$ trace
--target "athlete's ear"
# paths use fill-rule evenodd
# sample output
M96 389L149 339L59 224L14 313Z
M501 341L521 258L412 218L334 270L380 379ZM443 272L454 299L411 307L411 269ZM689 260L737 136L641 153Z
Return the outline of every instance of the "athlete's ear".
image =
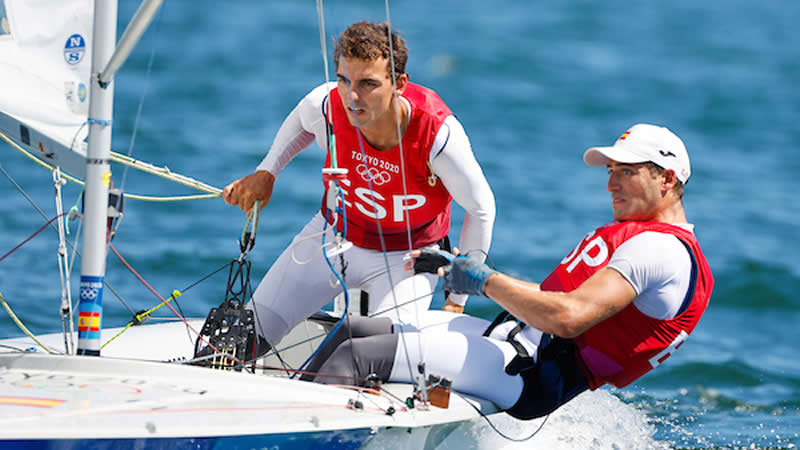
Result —
M398 94L402 94L407 86L409 80L408 73L404 73L397 76L396 79L397 92Z
M664 180L662 183L661 195L664 196L674 187L678 180L674 170L668 169L663 172Z

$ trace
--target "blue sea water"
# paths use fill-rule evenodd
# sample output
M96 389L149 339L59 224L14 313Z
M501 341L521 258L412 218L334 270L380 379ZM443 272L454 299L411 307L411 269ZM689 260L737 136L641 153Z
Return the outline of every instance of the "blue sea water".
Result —
M799 356L800 222L800 126L800 31L800 3L795 1L611 2L572 1L547 3L409 0L390 4L392 24L407 40L411 55L407 69L414 81L435 89L463 122L498 203L491 257L499 269L533 281L542 279L586 232L611 218L604 170L584 166L581 152L593 145L609 145L632 123L647 122L666 125L684 139L692 160L693 176L686 190L685 207L717 279L710 307L686 345L662 366L632 386L610 392L646 416L656 441L677 448L796 448L800 443L800 367ZM127 153L141 100L142 109L132 155L221 187L255 169L284 118L305 93L325 80L315 2L202 2L165 2L158 18L116 78L114 148ZM183 203L128 202L114 245L161 294L184 288L239 254L236 240L245 222L242 213L218 199ZM271 204L263 211L257 244L252 256L257 280L319 205L323 151L315 147L298 156L280 176ZM47 231L0 264L0 291L35 333L57 332L60 295L53 232ZM0 255L13 248L45 222L6 179L0 179ZM4 144L0 144L0 164L52 218L54 214L50 176ZM331 1L325 4L328 51L333 36L355 20L386 20L385 2ZM112 257L107 279L134 311L150 307L157 301ZM223 299L224 279L218 275L187 292L181 304L186 315L201 316ZM187 189L128 171L124 187L127 192L162 195L187 193ZM105 326L123 325L131 318L127 309L108 295ZM490 300L472 298L467 312L489 318L498 310ZM7 317L0 313L0 338L21 334ZM125 0L120 5L120 32L138 6ZM68 186L64 197L67 204L75 203L79 188ZM457 207L454 236L464 215Z

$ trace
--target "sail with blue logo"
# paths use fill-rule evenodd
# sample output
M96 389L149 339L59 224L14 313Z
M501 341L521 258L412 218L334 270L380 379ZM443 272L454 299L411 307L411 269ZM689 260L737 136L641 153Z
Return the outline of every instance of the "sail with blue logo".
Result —
M88 0L29 1L25 0L0 0L0 105L0 132L45 162L83 179L85 172L87 122L89 99L89 80L91 69L91 46L93 2Z

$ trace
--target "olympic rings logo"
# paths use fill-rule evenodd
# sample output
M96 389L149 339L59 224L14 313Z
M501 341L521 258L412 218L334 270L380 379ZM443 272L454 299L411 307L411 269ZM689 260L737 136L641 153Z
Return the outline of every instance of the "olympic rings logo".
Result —
M80 298L83 299L87 300L91 300L95 299L98 295L98 289L89 287L90 288L81 288L80 291Z
M372 182L379 186L391 181L391 176L388 172L379 170L378 168L372 167L368 168L365 164L361 164L357 166L356 171L362 178L366 182Z

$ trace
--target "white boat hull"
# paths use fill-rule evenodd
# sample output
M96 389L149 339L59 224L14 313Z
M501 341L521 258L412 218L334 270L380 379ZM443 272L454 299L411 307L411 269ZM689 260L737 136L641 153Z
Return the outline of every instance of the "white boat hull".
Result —
M107 347L100 358L44 354L41 350L0 353L0 444L14 444L27 448L82 447L137 448L183 447L204 448L232 447L355 448L391 434L415 442L414 447L434 447L461 423L479 418L476 408L487 414L497 411L492 403L452 394L449 408L407 408L404 402L412 393L412 386L403 384L383 385L381 396L347 388L311 383L265 373L282 374L275 371L260 371L256 374L219 370L163 361L191 358L193 345L183 324L171 323L131 328ZM299 326L281 343L302 341L309 336L319 336L320 326L310 321ZM301 345L281 356L293 365L309 354L310 345ZM0 340L0 352L12 347L23 349L34 348L30 339ZM61 335L42 336L45 345L57 347ZM104 330L104 340L113 335L116 330ZM348 406L357 400L364 408ZM192 321L196 330L202 321ZM277 364L268 358L264 365Z

